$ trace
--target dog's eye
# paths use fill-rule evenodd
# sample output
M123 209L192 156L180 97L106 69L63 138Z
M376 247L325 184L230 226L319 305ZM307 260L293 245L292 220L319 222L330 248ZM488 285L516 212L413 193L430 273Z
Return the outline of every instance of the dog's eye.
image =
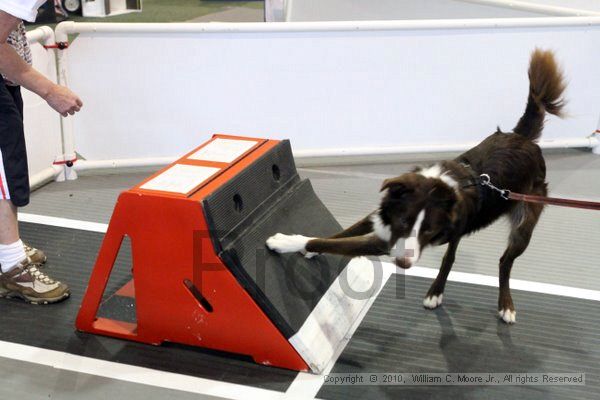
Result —
M407 192L405 191L402 191L398 192L390 192L390 199L393 200L399 200L404 198L405 196L406 198Z
M389 195L388 200L391 204L397 205L402 204L406 204L410 199L410 192L401 192L399 193L395 193Z

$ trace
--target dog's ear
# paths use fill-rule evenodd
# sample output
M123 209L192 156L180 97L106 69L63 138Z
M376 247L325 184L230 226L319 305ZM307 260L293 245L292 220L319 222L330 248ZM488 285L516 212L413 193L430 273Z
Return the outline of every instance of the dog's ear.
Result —
M440 185L436 185L430 190L429 195L431 199L436 205L450 211L457 202L457 196L453 189Z
M381 192L387 189L390 193L392 195L398 195L408 191L408 188L406 184L397 180L397 178L395 178L385 179L380 190L380 192Z

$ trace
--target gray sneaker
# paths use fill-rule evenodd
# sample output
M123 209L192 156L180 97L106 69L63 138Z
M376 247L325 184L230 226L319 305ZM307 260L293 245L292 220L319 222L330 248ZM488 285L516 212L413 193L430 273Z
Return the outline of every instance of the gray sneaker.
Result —
M38 249L32 247L24 243L24 247L26 255L29 259L31 263L32 264L37 265L41 265L45 264L47 260L47 256L44 253L44 252Z
M0 297L5 297L10 298L17 297L33 304L47 304L61 301L69 297L70 293L68 286L51 278L46 274L40 271L38 266L26 259L20 265L5 273L0 273Z

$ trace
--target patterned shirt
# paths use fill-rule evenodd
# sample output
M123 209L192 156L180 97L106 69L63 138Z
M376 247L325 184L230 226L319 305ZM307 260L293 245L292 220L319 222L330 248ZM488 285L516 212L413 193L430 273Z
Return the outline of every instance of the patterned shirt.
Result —
M30 48L29 43L26 37L26 31L23 22L20 22L17 28L10 33L7 39L7 43L11 46L24 61L30 65L32 64L32 57ZM7 85L14 86L18 86L8 80L3 76Z

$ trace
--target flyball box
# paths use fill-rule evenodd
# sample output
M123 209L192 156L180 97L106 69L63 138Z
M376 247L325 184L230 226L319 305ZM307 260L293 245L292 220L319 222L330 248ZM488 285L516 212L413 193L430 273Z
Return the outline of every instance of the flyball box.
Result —
M77 330L158 345L166 341L246 355L258 363L302 371L322 372L367 304L365 296L355 300L344 287L358 283L368 286L373 264L364 259L349 260L338 256L319 255L309 260L300 254L276 254L265 247L266 239L276 233L298 233L309 236L329 236L342 228L316 195L309 181L300 178L296 169L289 141L283 141L223 135L214 135L211 139L170 165L119 196L87 288L76 322ZM124 237L129 237L132 255L132 280L113 295L129 300L135 308L136 321L123 317L128 311L117 309L123 303L115 301L109 317L98 315L105 289Z

